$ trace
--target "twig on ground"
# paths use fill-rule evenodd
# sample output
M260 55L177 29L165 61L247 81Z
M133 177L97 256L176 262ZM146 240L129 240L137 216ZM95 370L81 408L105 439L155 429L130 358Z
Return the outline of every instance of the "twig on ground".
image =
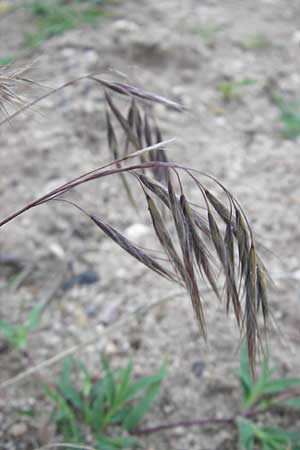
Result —
M222 424L223 425L230 425L234 424L235 418L236 417L220 418L212 417L212 418L181 421L175 422L173 423L163 424L146 428L133 430L135 435L140 435L151 434L159 432L165 430L182 427L183 428L187 428L195 426L218 425Z
M270 410L270 408L265 408L255 409L251 409L242 413L237 414L233 416L220 418L214 417L202 419L186 420L171 423L167 424L163 424L146 428L134 430L134 434L139 435L146 434L150 434L166 430L180 427L184 428L188 428L194 426L220 425L221 424L230 426L234 424L238 417L253 417L263 413Z
M80 445L65 443L56 443L52 444L48 444L38 448L34 449L35 450L42 450L60 448L70 448L80 450L97 450L93 447L84 445Z

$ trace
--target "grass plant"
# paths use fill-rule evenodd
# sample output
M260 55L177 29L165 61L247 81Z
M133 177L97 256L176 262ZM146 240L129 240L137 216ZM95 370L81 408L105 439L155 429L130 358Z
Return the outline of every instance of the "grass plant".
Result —
M166 375L166 365L164 364L157 372L134 379L132 374L133 366L131 360L124 369L112 369L106 356L102 353L101 358L102 372L99 377L92 377L87 368L81 361L70 358L65 360L58 380L53 386L45 385L46 396L52 401L54 407L52 412L51 419L55 424L57 429L63 436L66 442L84 445L87 428L93 437L93 445L100 450L112 450L140 446L139 440L134 436L130 434L139 424L151 406L159 391L162 382Z

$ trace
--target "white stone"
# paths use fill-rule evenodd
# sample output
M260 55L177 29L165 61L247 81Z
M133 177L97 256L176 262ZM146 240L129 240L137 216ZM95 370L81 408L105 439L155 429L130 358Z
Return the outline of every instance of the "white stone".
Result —
M116 20L111 26L111 30L112 28L113 32L120 33L131 33L139 31L139 27L136 23L126 20Z
M51 242L49 246L49 251L59 259L62 260L64 260L65 256L65 252L63 248L56 242Z
M300 44L300 30L297 30L293 33L292 38L292 42L296 44Z
M97 52L91 49L85 51L83 55L83 59L84 59L86 63L90 65L95 64L99 61L99 58Z
M119 351L117 346L112 342L108 342L108 343L105 348L105 353L108 355L114 355L118 353L118 351Z
M143 224L139 223L135 223L127 228L125 231L125 235L128 239L133 241L136 243L141 244L146 236L149 235L150 231L149 227Z

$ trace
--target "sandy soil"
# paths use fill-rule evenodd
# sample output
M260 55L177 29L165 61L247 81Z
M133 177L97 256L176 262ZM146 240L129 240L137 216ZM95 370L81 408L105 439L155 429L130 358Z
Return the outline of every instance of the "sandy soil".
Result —
M300 174L299 140L285 140L281 137L279 114L266 89L272 80L283 94L297 97L300 91L299 34L300 6L298 0L211 1L142 0L115 3L111 8L111 14L96 27L84 26L48 40L37 51L29 52L22 48L23 32L32 28L31 18L22 10L0 17L0 54L15 53L23 60L37 60L31 77L53 86L89 72L105 72L111 68L126 73L131 82L181 102L190 109L186 114L171 113L161 106L155 109L165 137L178 137L171 154L174 160L190 164L219 178L241 201L260 240L268 250L262 249L265 261L275 281L275 287L270 293L270 303L281 332L270 331L271 362L281 374L300 375L300 361L298 352L300 341L299 287L300 271ZM15 270L4 264L0 265L1 285L1 317L13 321L22 320L35 303L46 300L52 288L55 292L43 315L41 327L29 337L28 356L3 349L1 353L1 382L81 341L91 338L139 306L164 297L175 288L136 264L75 210L63 204L53 204L34 209L0 231L1 255L12 255L31 269L18 290L7 284ZM96 371L99 351L104 349L111 357L113 365L124 365L130 355L134 360L136 374L149 372L160 365L164 355L168 354L169 374L154 407L146 419L146 425L214 416L228 416L239 409L238 383L234 373L238 366L238 334L232 317L225 320L224 308L209 294L204 298L209 337L207 346L199 337L189 300L184 294L151 311L138 320L132 319L110 337L100 337L80 354ZM13 124L1 128L0 140L1 150L1 218L53 187L109 159L106 145L103 96L98 87L83 81L46 100L36 110L17 118ZM44 404L42 390L33 376L23 382L7 389L0 395L0 433L1 449L32 449L47 441L44 425L49 407ZM82 205L105 218L124 232L136 234L136 239L151 245L152 233L146 214L138 216L127 203L118 179L106 180L88 185L71 195ZM237 449L236 436L228 429L196 428L162 432L147 438L148 449L198 450ZM223 80L254 79L256 84L242 87L237 98L225 103L217 87ZM54 287L68 281L71 276L87 270L97 272L98 282L88 286L76 285L65 291ZM33 405L37 413L35 420L19 417L14 411ZM269 43L257 47L250 44L258 33L264 33ZM60 364L46 370L42 375L52 380ZM20 437L14 427L20 422L26 425ZM296 418L282 418L287 426ZM147 209L140 197L141 208Z

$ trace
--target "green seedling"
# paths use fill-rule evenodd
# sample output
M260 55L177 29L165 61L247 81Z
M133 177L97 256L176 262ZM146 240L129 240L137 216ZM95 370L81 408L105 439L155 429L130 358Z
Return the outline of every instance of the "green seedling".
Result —
M281 428L257 425L250 420L245 418L239 418L238 420L239 442L240 448L246 450L251 450L255 448L258 448L262 450L300 450L300 432L293 432L287 431Z
M29 335L37 328L40 322L41 309L40 305L36 305L30 312L27 319L23 324L19 324L13 325L5 321L0 321L0 331L4 336L10 347L19 349L23 349L26 347Z
M102 368L102 375L94 380L83 363L71 358L65 360L58 382L53 386L46 386L46 393L54 405L52 417L57 429L64 437L67 442L79 444L84 443L84 430L89 430L93 437L95 449L110 450L129 448L139 445L139 441L129 433L136 428L150 408L159 391L162 381L166 375L166 367L165 363L156 373L133 380L132 374L133 367L131 360L124 370L112 370L106 357L102 354L101 358ZM114 428L118 430L116 435L112 436Z
M206 46L210 47L214 47L216 43L217 35L223 28L223 26L221 25L216 24L212 23L207 23L209 24L203 24L195 26L192 30L194 34L199 36Z
M265 49L269 47L270 47L271 43L268 37L263 33L255 33L245 37L240 41L240 45L242 49L247 50L256 50Z
M241 96L243 92L243 89L249 86L256 84L256 80L252 79L246 79L248 78L244 79L235 81L233 80L226 81L219 83L218 88L219 91L222 95L224 101L228 102Z
M12 55L3 55L1 56L0 57L0 65L7 65L15 61L15 57Z
M237 425L239 434L240 450L252 450L256 449L265 450L300 450L300 432L289 431L282 428L258 424L250 417L256 415L260 412L265 413L281 406L300 407L300 378L273 378L270 370L268 357L266 356L262 364L261 372L255 382L251 375L248 355L246 349L243 349L241 353L239 377L242 393L242 407L243 415L237 418Z
M281 132L283 137L287 139L293 139L297 138L300 134L300 103L299 99L294 99L288 100L281 96L273 93L272 99L275 104L278 108L280 113L281 126Z

